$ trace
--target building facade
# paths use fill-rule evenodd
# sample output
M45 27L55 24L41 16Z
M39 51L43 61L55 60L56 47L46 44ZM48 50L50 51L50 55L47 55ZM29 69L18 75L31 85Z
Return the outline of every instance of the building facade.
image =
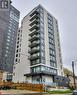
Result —
M0 70L6 71L9 72L13 72L13 71L14 58L15 54L16 40L17 32L19 24L19 19L20 13L16 8L11 5L10 6L9 10L4 11L0 10Z
M33 9L28 15L24 17L22 21L21 26L18 32L17 37L16 47L15 60L13 71L13 82L22 82L39 83L54 82L54 76L59 75L63 76L63 67L61 55L60 42L59 37L58 24L56 19L46 10L40 5L39 5Z

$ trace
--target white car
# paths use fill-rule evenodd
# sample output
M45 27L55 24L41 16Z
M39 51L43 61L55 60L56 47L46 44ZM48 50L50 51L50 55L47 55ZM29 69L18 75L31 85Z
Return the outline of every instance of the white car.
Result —
M73 90L73 95L77 95L77 90Z

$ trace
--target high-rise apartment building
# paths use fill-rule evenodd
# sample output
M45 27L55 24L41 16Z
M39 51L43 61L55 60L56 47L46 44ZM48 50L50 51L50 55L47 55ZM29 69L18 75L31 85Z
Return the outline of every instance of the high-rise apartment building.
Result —
M40 5L36 6L31 12L24 17L22 21L21 26L18 32L17 37L16 47L15 60L13 71L13 82L30 82L34 83L47 82L54 82L54 76L58 75L62 76L63 74L63 67L61 55L60 43L59 36L58 23L56 19L46 10Z
M19 19L20 13L16 8L11 5L10 4L10 8L7 10L3 10L3 12L0 8L0 70L7 71L8 72L12 72L13 70L14 58L15 54L16 40L17 32L19 24Z

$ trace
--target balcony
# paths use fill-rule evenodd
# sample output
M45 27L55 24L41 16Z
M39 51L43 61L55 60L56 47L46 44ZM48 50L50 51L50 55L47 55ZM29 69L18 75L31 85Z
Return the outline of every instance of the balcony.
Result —
M34 26L32 25L37 24L39 23L39 19L37 19L35 18L30 24L30 26Z
M32 48L37 46L40 45L40 42L36 42L32 43L28 46Z
M40 39L40 38L39 34L38 36L34 35L36 36L30 37L29 41L32 42Z
M31 54L35 54L34 53L40 52L40 49L38 48L36 49L32 49L28 52Z
M34 29L38 30L39 28L39 24L35 24L28 30L33 31Z
M36 30L32 31L29 35L30 36L36 35L40 33L40 31Z
M39 12L38 14L34 14L30 19L30 21L32 21L36 18L37 19L40 17Z
M32 56L28 59L32 61L33 60L39 59L41 57L38 55L34 56Z
M33 72L26 74L23 75L26 76L32 76L41 75L45 75L54 76L58 75L55 73L51 73L44 71L39 71L37 72Z
M39 12L35 11L34 12L30 14L30 17L34 16L35 14L39 14L37 13Z

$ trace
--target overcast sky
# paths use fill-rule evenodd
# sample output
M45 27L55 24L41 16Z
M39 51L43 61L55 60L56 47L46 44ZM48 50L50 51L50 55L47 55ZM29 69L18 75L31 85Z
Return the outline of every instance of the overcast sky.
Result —
M77 60L77 41L76 43L77 39L77 0L12 0L12 5L13 5L19 10L21 14L20 20L21 22L21 19L25 16L35 7L39 4L40 4L56 18L58 19L59 26L59 30L60 36L61 46L62 54L63 64L65 67L69 67L70 70L71 68L71 64L72 60ZM77 65L76 65L75 64L75 69L77 68ZM75 70L76 75L77 73L77 71ZM77 64L77 61L76 63Z

